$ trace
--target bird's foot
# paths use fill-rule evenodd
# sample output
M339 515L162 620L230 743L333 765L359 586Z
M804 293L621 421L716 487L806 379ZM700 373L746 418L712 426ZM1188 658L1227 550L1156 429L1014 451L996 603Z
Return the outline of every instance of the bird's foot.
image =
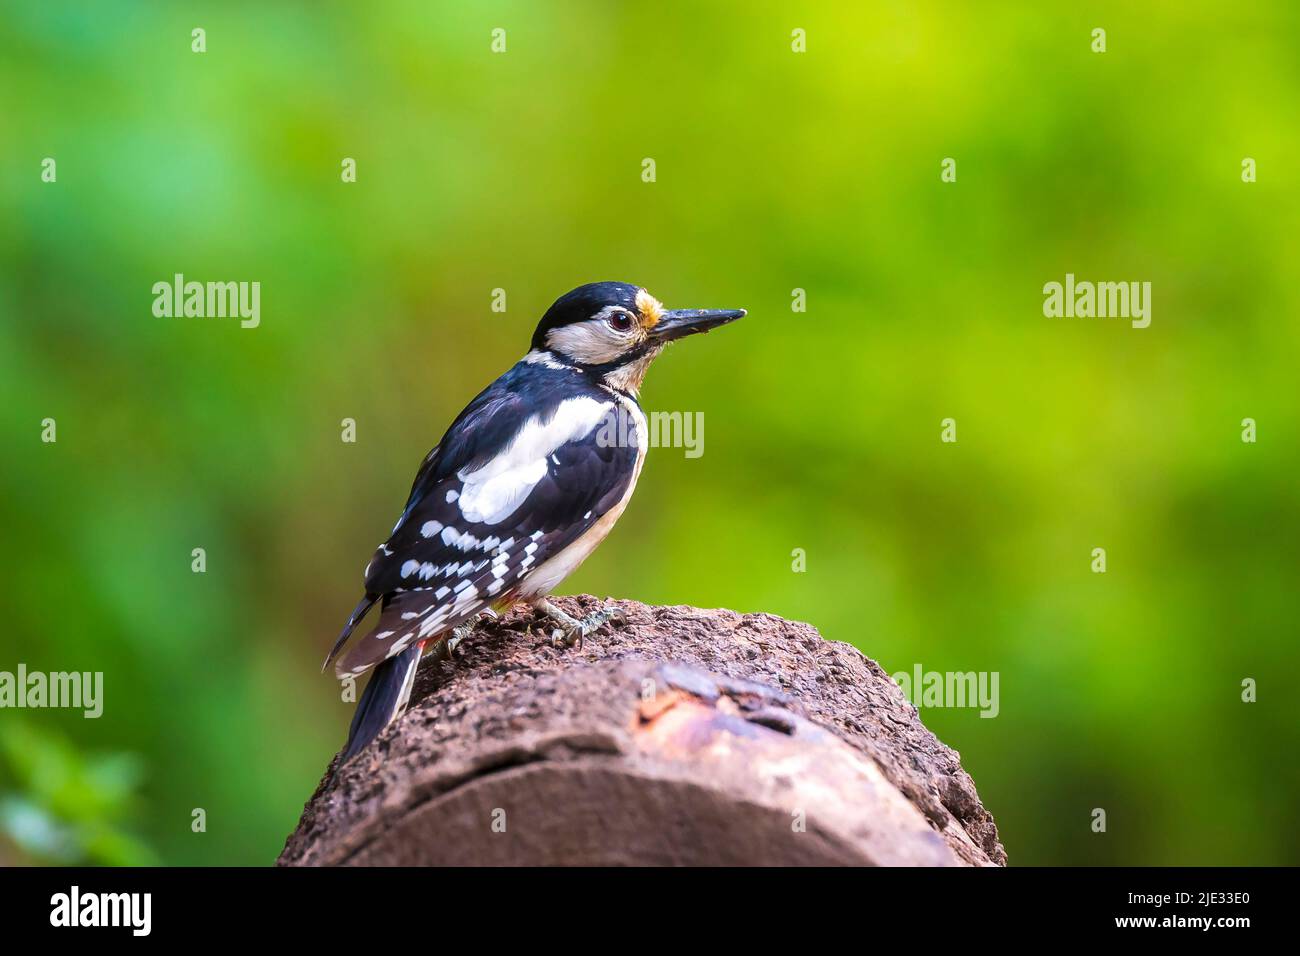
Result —
M576 646L581 650L586 636L596 631L605 624L611 621L625 623L627 619L625 611L619 605L611 605L596 611L581 619L574 618L547 601L540 601L534 606L545 614L562 625L551 633L552 646L572 648Z
M461 642L473 632L475 626L474 622L465 622L452 629L446 640L446 653L448 661L453 659L456 648Z
M469 620L455 627L441 643L443 647L434 649L441 660L454 661L454 653L458 645L475 630L477 620ZM498 615L490 609L486 609L480 614L494 620L498 619Z

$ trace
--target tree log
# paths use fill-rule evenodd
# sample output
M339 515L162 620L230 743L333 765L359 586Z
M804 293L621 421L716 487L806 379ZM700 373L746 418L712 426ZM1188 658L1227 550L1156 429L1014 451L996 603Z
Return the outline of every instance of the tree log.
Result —
M552 648L549 622L523 606L497 621L484 620L460 645L453 660L423 662L407 713L352 762L330 766L279 858L280 865L724 865L733 864L1002 865L1007 861L994 824L955 752L936 739L882 668L849 645L824 640L811 626L768 615L623 603L627 623L606 625L579 649ZM579 617L600 606L593 597L556 599L567 612Z

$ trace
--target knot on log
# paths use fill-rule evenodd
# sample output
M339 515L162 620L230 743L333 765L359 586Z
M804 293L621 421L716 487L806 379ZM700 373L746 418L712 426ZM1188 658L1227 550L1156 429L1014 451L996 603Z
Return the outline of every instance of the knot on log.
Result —
M929 733L889 675L851 646L823 640L812 627L765 614L622 603L627 623L606 625L578 650L551 647L549 624L521 606L499 621L482 621L449 661L424 661L407 712L351 763L330 767L279 858L280 865L740 865L767 864L985 865L1006 863L995 825L954 752ZM570 615L583 616L601 605L590 596L555 599Z

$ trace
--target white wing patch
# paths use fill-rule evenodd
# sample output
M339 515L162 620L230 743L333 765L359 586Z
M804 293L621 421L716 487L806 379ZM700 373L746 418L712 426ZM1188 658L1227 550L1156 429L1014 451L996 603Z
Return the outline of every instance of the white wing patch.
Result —
M481 467L471 471L462 470L456 475L464 484L457 504L467 522L496 524L505 520L522 504L547 471L547 458L564 444L585 438L611 410L613 404L583 396L566 400L559 405L551 419L545 424L536 416L528 420L508 447Z

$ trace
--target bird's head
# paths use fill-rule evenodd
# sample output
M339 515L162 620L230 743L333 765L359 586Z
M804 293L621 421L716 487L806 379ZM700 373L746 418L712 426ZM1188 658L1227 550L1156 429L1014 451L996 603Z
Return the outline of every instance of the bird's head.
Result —
M598 374L606 383L626 391L636 392L650 363L670 341L698 332L704 332L744 316L746 310L668 310L643 288L623 282L599 282L581 286L558 298L541 319L533 336L532 348L539 356L549 352L556 360Z

